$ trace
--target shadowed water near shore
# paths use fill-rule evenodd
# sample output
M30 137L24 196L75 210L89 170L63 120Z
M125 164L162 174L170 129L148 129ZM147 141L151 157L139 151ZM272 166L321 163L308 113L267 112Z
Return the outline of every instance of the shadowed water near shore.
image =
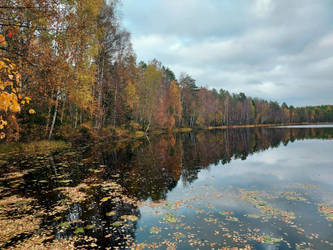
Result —
M0 233L0 248L28 248L32 246L43 246L47 248L69 246L87 248L129 247L194 248L209 249L213 248L234 247L264 249L268 248L293 249L313 248L318 249L333 249L333 190L332 177L333 127L308 128L260 128L207 131L196 133L180 133L127 142L86 145L43 155L18 155L7 161L0 169L0 226L5 229Z

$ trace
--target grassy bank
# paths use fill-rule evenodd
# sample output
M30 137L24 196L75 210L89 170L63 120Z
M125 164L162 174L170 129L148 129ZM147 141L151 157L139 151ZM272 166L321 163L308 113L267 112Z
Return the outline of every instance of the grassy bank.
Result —
M18 153L30 154L34 155L35 154L42 154L40 153L46 154L62 149L72 146L70 145L72 144L64 141L53 141L43 140L41 141L34 141L26 143L10 143L0 144L0 156L1 158Z

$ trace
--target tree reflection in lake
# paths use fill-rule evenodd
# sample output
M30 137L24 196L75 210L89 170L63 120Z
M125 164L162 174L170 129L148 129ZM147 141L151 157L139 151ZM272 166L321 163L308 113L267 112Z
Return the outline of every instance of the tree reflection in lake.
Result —
M189 133L155 137L151 138L147 141L142 141L140 145L120 144L116 146L100 145L96 151L101 152L99 159L96 161L103 161L103 164L108 165L110 173L114 173L119 171L122 176L123 185L127 188L130 193L138 198L143 200L150 199L154 201L165 199L167 193L175 187L180 177L185 185L189 184L197 179L197 175L200 170L208 167L212 164L216 165L220 162L227 165L232 159L240 159L245 160L251 154L272 148L277 147L282 144L285 145L296 140L312 139L316 138L325 139L331 138L332 134L332 128L320 129L313 129L309 128L303 129L276 129L258 128L256 129L236 129L226 130L204 131L197 133Z
M122 247L131 245L136 242L150 237L144 231L148 224L141 220L142 212L146 215L147 209L141 206L140 201L162 201L168 199L168 195L179 183L189 187L196 183L202 169L207 169L214 165L226 165L237 159L246 160L249 155L298 140L311 139L330 139L333 135L332 128L304 128L300 129L288 128L257 128L255 129L238 129L207 131L169 135L162 135L132 142L106 143L84 146L47 155L32 156L26 155L17 156L7 161L1 169L0 190L0 225L7 229L0 233L0 247L28 248L34 246L49 248L72 244L76 247L93 248L98 246L104 248L117 246ZM262 210L255 200L263 198L250 196L244 199L253 203L267 217L266 210ZM276 216L285 215L287 223L293 216L281 210L275 210ZM165 221L178 221L174 213L168 213L163 217ZM159 234L158 225L152 224L153 229L150 234ZM323 213L329 213L329 208L322 206L318 209ZM238 199L248 192L243 190L240 194L233 196ZM228 215L227 220L238 221L239 218ZM35 218L28 223L24 218L28 215ZM255 236L264 242L268 239ZM285 197L296 198L288 193ZM272 204L261 202L268 207ZM222 212L223 217L230 212ZM207 221L214 221L212 216ZM173 206L163 203L165 207ZM214 202L204 200L200 202Z

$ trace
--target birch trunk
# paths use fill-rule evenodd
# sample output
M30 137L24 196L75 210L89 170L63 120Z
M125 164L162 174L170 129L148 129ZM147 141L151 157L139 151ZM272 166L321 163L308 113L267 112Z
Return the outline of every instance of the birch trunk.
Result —
M50 141L50 139L52 136L52 134L53 132L56 119L58 110L58 106L60 97L60 89L59 86L57 92L56 96L56 100L54 113L52 122L48 138Z

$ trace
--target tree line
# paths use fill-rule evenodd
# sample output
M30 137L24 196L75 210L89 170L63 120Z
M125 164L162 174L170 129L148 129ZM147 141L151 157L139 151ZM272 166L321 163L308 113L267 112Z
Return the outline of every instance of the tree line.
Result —
M280 123L317 122L333 121L333 106L295 107L257 98L247 97L244 93L234 94L223 89L218 90L199 87L190 75L183 73L177 78L171 70L155 59L150 62L137 62L136 55L132 48L129 32L122 27L119 15L120 2L116 0L107 1L101 0L5 0L0 3L0 121L1 137L10 140L18 139L20 133L39 138L50 138L61 135L66 135L79 128L116 131L120 129L132 131L142 130L146 132L156 129L170 130L186 127L195 128L226 125Z

